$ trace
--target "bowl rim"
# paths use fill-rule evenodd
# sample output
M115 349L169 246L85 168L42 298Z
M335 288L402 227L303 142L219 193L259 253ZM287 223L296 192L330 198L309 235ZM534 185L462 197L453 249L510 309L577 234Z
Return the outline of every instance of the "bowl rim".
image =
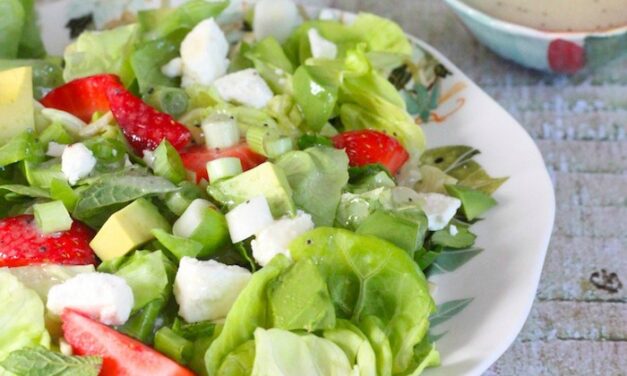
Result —
M501 29L512 34L519 34L534 38L555 39L568 39L572 40L583 39L590 36L601 37L607 37L618 36L627 33L627 24L609 29L597 31L551 31L538 29L531 27L518 24L500 19L479 10L469 5L462 0L444 0L449 6L457 12L460 12L484 24L489 23L494 29Z

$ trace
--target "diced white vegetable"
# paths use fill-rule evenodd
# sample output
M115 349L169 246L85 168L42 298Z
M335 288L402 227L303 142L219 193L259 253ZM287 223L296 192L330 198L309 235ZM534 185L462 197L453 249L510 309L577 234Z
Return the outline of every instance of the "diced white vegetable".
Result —
M332 42L328 40L321 36L317 29L311 28L308 32L308 36L310 43L312 55L315 58L320 58L335 59L337 56L338 50L336 45Z
M207 163L207 168L209 180L212 184L213 183L219 180L235 176L240 174L243 172L240 158L230 157L225 157L216 159Z
M48 145L47 152L46 150L46 155L52 157L60 157L64 154L63 153L67 147L67 145L54 142L50 142Z
M247 270L238 266L229 266L212 260L206 261L201 261L188 257L183 257L179 265L174 284L174 294L179 307L179 315L190 323L208 320L217 320L225 318L239 294L251 279L251 273Z
M254 259L262 266L266 265L278 254L282 254L291 257L287 246L296 238L300 235L314 228L314 224L310 215L299 210L296 217L292 218L287 217L279 219L263 229L256 234L255 238L251 243Z
M449 228L449 232L451 236L456 236L459 232L458 227L454 225L450 225Z
M189 238L201 223L207 211L212 205L209 201L202 199L196 199L190 203L190 204L180 217L174 224L172 228L173 235L186 238Z
M183 63L182 58L178 57L171 60L166 64L161 67L161 71L166 77L173 78L181 76L183 71Z
M112 112L108 110L108 112L99 118L95 121L91 123L79 130L79 137L83 138L87 138L92 137L104 130L114 119Z
M279 42L283 42L289 37L292 32L301 22L301 18L299 14L298 8L294 2L290 0L261 0L256 3L253 24L253 28L255 37L258 41L268 37L275 37Z
M257 197L252 198L237 206L232 210L226 214L226 218L229 229L231 240L235 243L242 241L252 236L264 228L268 226L274 221L266 198L262 196Z
M70 185L74 185L81 179L89 175L97 164L97 161L92 152L83 143L77 143L66 147L61 157L62 161L62 171Z
M220 97L227 101L231 101L258 109L264 108L272 98L273 93L268 85L255 69L250 68L227 75L215 81L214 84Z
M201 22L186 36L181 45L180 51L182 62L182 87L188 87L196 84L199 85L208 86L226 73L229 63L227 56L229 49L229 45L224 34L213 18Z
M127 321L134 303L134 297L131 289L123 278L111 274L94 272L80 274L62 283L51 288L48 295L47 307L50 312L59 315L66 309L75 309L106 325L122 325Z
M232 116L228 116L224 114L216 114L205 119L202 123L202 127L206 144L210 148L227 148L238 144L240 140L240 132L236 120Z
M459 199L437 193L417 193L417 202L421 207L427 217L429 230L436 231L443 229L450 221L454 216L461 205L461 201Z

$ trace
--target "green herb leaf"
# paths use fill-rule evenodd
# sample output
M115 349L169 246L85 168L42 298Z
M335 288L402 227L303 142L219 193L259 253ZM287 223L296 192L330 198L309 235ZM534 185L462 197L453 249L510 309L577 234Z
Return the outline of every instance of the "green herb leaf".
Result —
M475 298L468 298L466 299L462 299L449 301L437 306L436 313L431 316L429 320L432 328L450 319L465 309Z
M439 254L439 255L433 263L427 273L429 276L454 271L469 261L483 251L483 249L477 248L468 248L470 249L456 250L445 250Z
M180 156L174 147L165 139L154 152L154 165L153 169L155 174L165 178L175 183L179 183L186 179L187 174Z
M473 245L476 238L476 235L471 232L467 229L462 227L458 227L456 235L451 235L450 226L442 230L438 231L432 234L431 241L434 244L440 245L447 248L452 248L461 249L470 247Z
M3 361L0 364L5 370L20 376L38 376L53 375L76 376L98 376L102 363L102 358L95 356L68 356L50 351L42 347L35 347L16 351L12 353Z
M23 185L15 184L8 184L6 185L0 185L0 191L7 191L17 196L23 196L37 198L50 198L50 196L46 190L40 188ZM8 193L5 197L9 198Z

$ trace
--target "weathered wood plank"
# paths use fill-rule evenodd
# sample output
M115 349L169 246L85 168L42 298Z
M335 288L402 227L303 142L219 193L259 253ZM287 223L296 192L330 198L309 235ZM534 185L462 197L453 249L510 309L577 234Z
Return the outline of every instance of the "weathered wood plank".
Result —
M627 173L627 142L600 142L572 141L564 142L539 140L537 143L544 157L548 168L551 170L563 172L584 172L601 173L622 174Z
M556 215L554 234L558 235L571 236L602 237L605 238L627 238L627 207L567 207L561 207L560 212Z
M619 239L615 238L611 239L580 237L569 237L557 235L553 237L547 255L537 295L540 300L610 301L627 302L627 259L624 254L627 249L627 238ZM618 292L612 293L597 287L589 281L593 273L600 271L604 269L609 273L616 273L624 286Z
M626 374L627 366L627 342L621 341L608 341L604 342L588 341L562 341L556 340L545 342L541 341L525 342L516 342L490 370L485 376L537 375L574 376L588 375L593 376L618 376Z
M579 206L580 207L588 207L627 206L627 175L606 174L600 173L595 174L555 172L553 175L556 193L556 199L558 208Z
M627 340L627 304L621 303L561 302L546 302L540 301L535 304L528 320L518 337L519 341L573 340L592 340L596 341L605 340Z

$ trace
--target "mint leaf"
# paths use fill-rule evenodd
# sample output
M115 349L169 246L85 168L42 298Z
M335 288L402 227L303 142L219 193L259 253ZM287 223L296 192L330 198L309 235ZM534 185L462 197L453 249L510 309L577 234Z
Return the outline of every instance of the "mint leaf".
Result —
M74 210L74 216L79 219L84 219L89 218L108 208L133 201L139 198L152 195L163 194L175 191L179 188L166 179L161 177L153 176L116 176L114 175L98 181L82 192Z
M49 193L45 190L40 188L23 185L15 184L9 184L5 185L0 185L0 192L5 191L10 192L6 195L8 199L8 195L14 196L40 198L50 198Z
M462 299L449 301L437 306L436 313L429 318L430 324L432 328L450 319L459 313L467 307L473 300L473 298L468 298L466 299Z
M0 366L12 373L19 376L42 376L53 375L76 376L97 376L102 366L102 358L95 356L85 356L81 357L73 356L68 356L50 351L42 347L36 347L19 350L11 353L4 361L0 362Z
M467 249L456 250L450 249L446 249L439 254L427 272L428 275L431 276L456 270L464 264L483 251L483 249L477 248L469 248Z

